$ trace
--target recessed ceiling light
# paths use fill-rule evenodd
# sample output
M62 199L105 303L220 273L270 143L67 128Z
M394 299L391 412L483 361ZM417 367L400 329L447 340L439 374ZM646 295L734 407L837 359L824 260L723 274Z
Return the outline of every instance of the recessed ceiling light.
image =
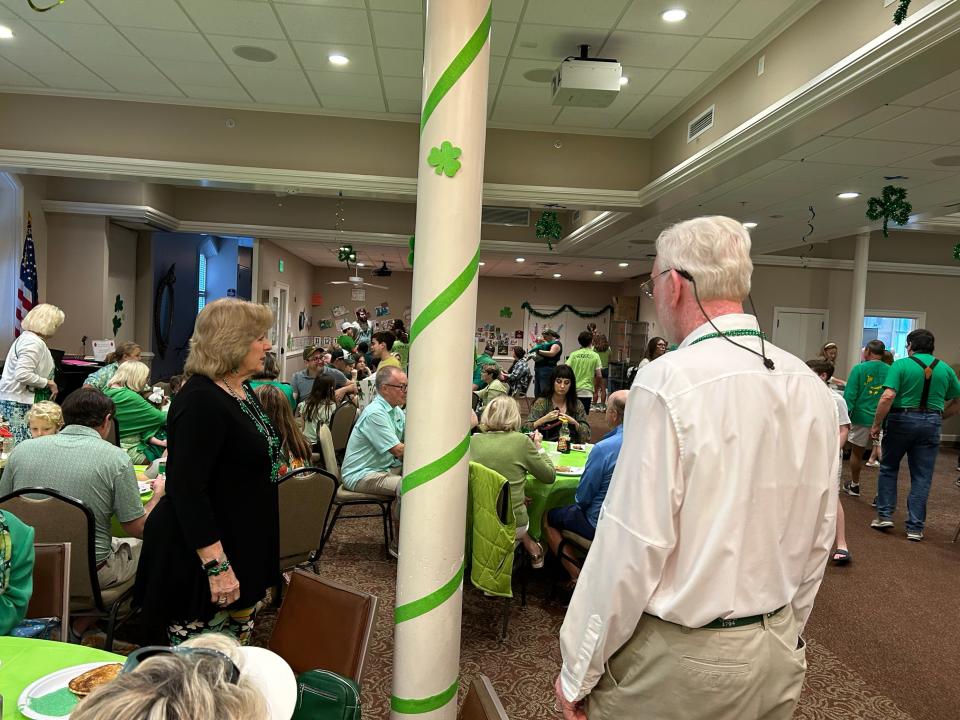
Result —
M687 11L679 8L675 8L673 9L669 9L663 12L661 16L664 21L672 23L679 22L685 19L688 15Z
M745 228L749 229L753 229L757 227L759 223L753 222L746 222L742 223Z
M277 54L269 49L257 46L243 45L239 45L232 49L233 53L237 56L248 61L264 63L271 62L277 59Z
M621 86L625 86L629 83L629 78L625 76L621 76L619 82Z
M843 199L853 199L859 197L860 193L850 191L852 192L842 192L837 195L838 198Z
M622 263L618 263L618 266L622 268L628 267L630 263L626 262L620 262Z
M560 273L554 273L553 276L555 278L561 278L562 276L562 274Z
M602 275L604 271L602 270L595 270L594 273L594 275Z
M335 65L343 66L349 63L349 59L345 56L341 54L332 54L328 56L329 62Z
M525 258L523 257L518 257L515 259L517 263L521 263L525 262Z
M365 265L366 264L362 262L358 262L356 263L357 267L364 267Z
M13 33L12 29L4 25L0 25L0 39L10 39L13 37Z
M481 261L479 262L479 266L485 266L485 262Z

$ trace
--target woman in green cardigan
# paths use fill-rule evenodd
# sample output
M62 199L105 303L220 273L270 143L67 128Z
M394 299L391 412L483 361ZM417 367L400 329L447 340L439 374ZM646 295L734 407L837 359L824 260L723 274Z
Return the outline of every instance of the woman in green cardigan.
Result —
M33 585L34 548L34 530L7 511L0 511L0 635L6 635L24 619L32 593Z
M112 399L116 408L116 419L120 433L120 445L128 454L134 464L149 464L161 456L166 448L165 430L166 414L146 400L140 393L145 389L150 369L140 361L129 361L120 365L105 391L106 395Z
M471 436L470 446L471 460L503 475L509 483L516 524L516 538L522 542L531 559L533 568L542 568L544 563L543 547L528 534L529 519L526 508L524 491L527 473L541 482L549 484L555 481L555 469L549 457L540 446L540 434L535 432L532 438L519 432L521 417L516 400L509 396L501 396L492 400L483 411L480 426L481 432Z

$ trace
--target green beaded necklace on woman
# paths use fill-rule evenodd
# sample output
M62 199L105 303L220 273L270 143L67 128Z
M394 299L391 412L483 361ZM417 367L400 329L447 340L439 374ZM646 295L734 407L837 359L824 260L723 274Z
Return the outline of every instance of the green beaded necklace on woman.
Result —
M245 380L240 384L244 394L243 398L233 389L227 380L223 377L222 381L229 394L236 399L242 411L253 423L261 434L268 440L268 453L271 463L271 471L270 475L271 481L275 483L279 481L279 472L281 465L281 455L282 441L271 422L257 402L251 397L252 393Z

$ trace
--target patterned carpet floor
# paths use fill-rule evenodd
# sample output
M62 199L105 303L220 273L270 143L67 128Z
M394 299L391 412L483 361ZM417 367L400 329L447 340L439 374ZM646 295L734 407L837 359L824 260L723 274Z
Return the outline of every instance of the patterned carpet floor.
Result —
M898 531L887 535L868 529L877 470L865 470L861 498L843 497L853 562L845 567L829 567L808 628L808 672L796 718L803 720L849 720L861 718L896 720L943 720L960 717L960 688L953 671L960 666L960 644L956 631L959 545L950 542L960 515L960 488L955 486L956 451L941 452L929 508L927 539L922 543L907 543L902 532L902 510L895 516ZM467 584L464 595L461 647L461 695L478 672L489 676L511 718L528 720L555 719L552 685L561 661L557 639L565 608L552 598L550 567L533 575L526 608L514 601L506 643L498 642L501 602L485 597ZM339 523L316 569L321 575L379 596L380 602L363 684L364 717L372 720L388 718L393 655L393 609L396 564L385 557L380 526L375 519L362 519ZM255 642L264 643L272 628L273 614L268 611L261 617ZM900 508L905 507L906 468L901 476Z

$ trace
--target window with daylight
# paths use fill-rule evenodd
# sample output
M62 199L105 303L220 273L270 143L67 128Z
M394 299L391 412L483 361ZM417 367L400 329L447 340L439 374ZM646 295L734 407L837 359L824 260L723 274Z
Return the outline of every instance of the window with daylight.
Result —
M899 315L868 315L864 316L863 339L863 346L870 340L880 339L893 354L895 359L906 357L906 337L912 330L922 327L921 322L923 318L913 313L903 313Z
M197 285L198 303L197 307L198 313L204 308L207 298L207 258L201 251L198 255L198 276Z

